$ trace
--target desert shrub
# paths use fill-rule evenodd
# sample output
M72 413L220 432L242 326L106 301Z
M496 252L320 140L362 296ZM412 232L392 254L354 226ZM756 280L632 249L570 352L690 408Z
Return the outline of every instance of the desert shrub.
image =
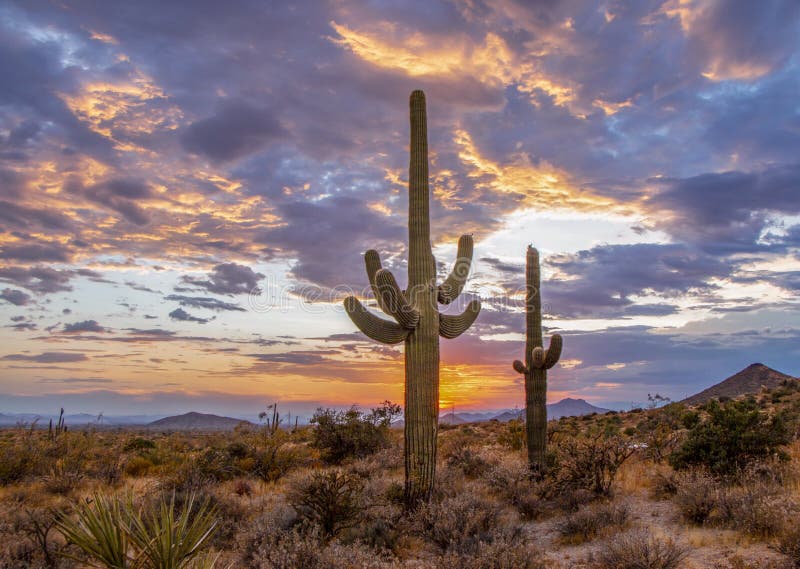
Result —
M133 456L128 459L125 464L124 469L125 474L131 477L139 477L146 476L154 465L148 458L141 456Z
M718 494L717 507L718 516L715 521L720 525L740 531L754 537L772 537L779 534L787 524L787 520L792 517L793 504L781 486L755 479L744 480L742 485L721 488Z
M327 537L335 536L343 530L357 524L359 513L362 507L362 493L364 482L361 477L338 469L315 472L308 476L299 478L293 482L287 494L287 500L297 512L300 518L318 525L323 535Z
M444 551L467 554L472 553L481 542L490 543L497 535L496 529L501 512L497 504L472 493L463 493L447 497L439 502L431 502L420 505L411 517L413 531L426 538Z
M233 487L233 493L240 497L249 496L252 494L253 490L252 484L247 479L243 478L239 478L234 482Z
M713 565L713 569L791 569L791 563L785 559L775 560L777 559L764 559L760 558L754 559L747 559L739 555L735 555L725 560L717 562Z
M779 536L776 544L775 549L786 556L795 568L800 568L800 525L795 523L787 526Z
M64 542L58 539L58 533L55 529L58 507L39 507L26 505L4 514L0 527L0 567L11 569L36 567L47 568L65 567L69 563L58 555L64 550Z
M477 478L484 475L492 466L492 461L488 460L482 450L471 446L465 446L454 449L446 458L446 467L458 470L464 474L467 478Z
M485 479L489 487L503 500L513 505L525 519L532 520L537 518L542 512L544 508L544 500L540 497L544 493L541 488L541 483L532 481L528 465L523 461L505 461L496 465L486 474Z
M569 515L560 523L556 527L562 542L570 544L579 544L592 540L609 531L616 530L627 524L629 513L627 506L608 503L591 505Z
M344 459L363 457L373 453L389 445L389 428L392 420L399 413L400 407L387 401L381 406L368 413L361 412L355 406L346 411L338 411L331 409L317 409L310 422L315 425L311 442L312 446L320 450L323 459L330 464L340 464Z
M674 499L683 518L688 522L699 525L707 522L718 503L719 485L715 479L705 472L698 470L694 470L682 474L678 477Z
M759 409L754 401L745 399L729 401L723 404L713 400L703 408L709 416L691 428L685 441L670 457L670 463L677 469L684 469L694 466L702 466L715 475L729 476L755 462L777 457L786 457L782 447L790 442L790 431L782 414L770 415Z
M518 451L523 449L526 444L526 434L524 421L517 419L512 419L506 423L505 429L500 434L498 440L499 443L513 450Z
M141 437L133 437L124 444L123 449L126 452L134 452L155 449L156 445L154 441Z
M688 553L687 549L677 544L670 539L658 539L643 530L633 530L607 541L598 553L594 567L598 569L677 569Z
M42 476L42 481L45 489L52 494L66 495L79 487L82 483L85 476L80 461L73 458L71 459L58 459L50 468L49 472Z
M21 480L36 471L40 458L38 451L40 447L31 436L16 436L0 443L0 485L7 485Z
M635 448L625 438L615 435L608 435L603 431L585 436L575 437L563 437L558 440L557 451L557 464L550 475L553 479L553 488L558 494L576 490L586 490L598 495L606 496L610 494L613 482L620 467L635 452Z
M241 566L256 569L350 569L356 567L366 569L380 569L392 567L388 553L374 550L359 543L343 544L334 542L326 543L327 538L321 532L319 526L306 524L299 520L294 509L282 503L278 503L253 521L248 529L241 534L239 547Z
M466 554L462 553L450 552L443 555L436 561L436 567L440 569L544 569L548 567L543 560L541 555L535 551L523 540L501 537L491 542L482 542L477 545L474 551Z
M665 500L675 496L678 490L679 476L671 469L667 471L657 470L654 474L652 480L652 495L657 500Z

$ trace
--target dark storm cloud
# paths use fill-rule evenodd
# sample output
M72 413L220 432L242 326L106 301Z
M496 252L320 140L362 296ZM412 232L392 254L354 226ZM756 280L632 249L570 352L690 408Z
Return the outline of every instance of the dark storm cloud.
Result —
M85 188L76 178L65 184L68 191L79 194L91 201L118 213L126 220L138 226L147 225L150 221L150 217L145 209L141 207L141 203L153 199L154 195L148 184L140 180L125 178L112 178Z
M202 318L194 316L190 314L181 308L178 308L169 313L169 317L174 320L191 322L195 322L199 323L204 324L208 322L213 319ZM149 337L153 335L148 334Z
M77 333L92 332L97 333L104 332L107 330L95 320L87 320L64 325L63 332L66 333Z
M543 302L548 305L550 314L564 316L583 316L610 317L627 313L631 315L641 314L669 313L670 309L663 305L656 308L645 306L633 307L631 296L652 293L669 297L677 297L692 291L700 291L712 288L708 283L710 278L728 276L732 266L718 258L681 245L635 244L601 246L567 255L555 255L548 258L548 264L560 272L565 273L566 279L555 278L548 281L542 292Z
M39 363L66 363L87 361L89 359L85 354L72 352L45 352L38 354L9 354L4 356L0 359L15 361L27 361Z
M754 251L766 248L758 242L771 214L775 213L793 215L800 213L800 165L796 164L773 166L759 171L749 172L736 171L704 174L688 178L659 180L662 189L651 198L650 205L664 216L655 224L676 237L709 251L720 254Z
M396 244L401 241L406 231L402 220L382 214L367 207L363 200L357 197L344 195L332 197L314 202L293 201L279 206L285 224L267 232L261 239L263 243L300 252L299 260L291 270L296 278L329 287L353 283L363 282L363 252L371 247L381 249L382 242Z
M202 155L217 161L226 161L238 158L260 150L272 141L286 137L286 133L271 110L254 107L244 101L225 101L213 116L195 122L189 125L181 135L181 141L186 150Z
M235 263L224 263L214 267L206 280L188 276L181 277L182 282L207 290L213 293L226 295L247 294L258 290L258 282L264 278L263 274L255 272L249 267Z
M31 296L22 291L6 288L0 294L0 299L4 300L15 306L25 306L32 300Z
M38 230L38 231L58 229L65 230L70 229L72 225L71 219L58 212L40 209L25 206L4 200L0 200L0 223L3 227L19 229L27 231Z
M70 260L72 252L70 248L60 243L54 242L52 243L28 243L5 245L0 250L0 258L14 261L31 262L41 262L45 261L58 262L66 262Z
M65 57L64 46L55 40L32 41L19 35L10 24L14 21L13 12L10 18L4 20L3 31L0 35L0 76L4 78L0 94L0 103L27 113L32 113L41 120L49 121L62 131L69 143L84 152L106 161L112 161L111 145L108 140L88 129L71 111L60 96L58 92L69 92L76 87L75 67L63 65Z
M218 311L245 311L245 308L235 304L208 297L195 297L173 294L165 297L165 300L173 301L177 301L180 305L189 307L202 308Z

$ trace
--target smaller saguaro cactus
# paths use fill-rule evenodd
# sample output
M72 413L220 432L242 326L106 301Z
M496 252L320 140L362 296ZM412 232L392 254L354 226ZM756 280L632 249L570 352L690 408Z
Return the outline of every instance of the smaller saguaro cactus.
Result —
M513 361L513 368L525 377L526 411L526 428L529 466L532 472L537 475L543 473L546 467L547 421L546 399L547 387L547 370L551 368L558 362L562 348L562 337L558 334L552 334L549 348L545 350L543 346L541 308L539 253L534 247L529 246L527 251L526 268L526 332L525 363L519 360Z

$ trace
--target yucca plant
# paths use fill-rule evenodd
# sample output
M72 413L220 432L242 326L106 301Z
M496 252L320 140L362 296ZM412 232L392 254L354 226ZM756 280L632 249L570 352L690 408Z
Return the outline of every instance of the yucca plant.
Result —
M195 496L190 496L180 513L176 514L174 494L168 503L163 498L156 510L146 515L133 504L132 498L106 497L98 494L90 501L78 503L75 508L76 519L63 515L56 525L68 542L77 545L89 558L88 565L110 569L166 569L213 568L217 559L213 556L198 557L216 530L215 510L206 501L195 507ZM76 557L66 554L70 558L80 560Z
M91 501L79 501L74 508L78 519L74 520L64 514L57 522L57 528L64 536L68 543L72 543L79 547L90 558L88 562L92 567L104 567L110 569L125 569L131 566L132 559L129 555L129 540L125 521L126 515L121 501L116 497L111 498L96 494ZM63 554L73 559L81 560L71 555Z
M175 499L174 494L168 503L162 499L157 510L147 515L141 515L138 511L130 517L129 536L138 552L139 566L148 569L183 569L191 566L191 562L202 550L216 530L215 510L205 501L195 508L195 497L191 494L178 516L175 511Z

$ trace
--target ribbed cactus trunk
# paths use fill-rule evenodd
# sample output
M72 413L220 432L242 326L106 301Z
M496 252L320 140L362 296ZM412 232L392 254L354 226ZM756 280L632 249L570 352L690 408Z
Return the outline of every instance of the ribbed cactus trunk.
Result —
M409 179L409 274L407 290L401 290L391 272L382 268L378 253L371 249L364 255L367 274L379 307L394 318L394 322L377 317L367 310L356 297L348 297L344 303L347 313L360 330L375 341L392 344L405 341L405 499L408 507L430 498L435 478L439 405L439 337L455 338L468 329L480 312L480 301L471 301L463 313L458 315L440 315L437 303L448 304L458 297L466 282L471 264L473 243L470 235L459 238L458 256L452 272L441 285L436 286L436 264L432 253L430 237L427 135L425 97L422 91L413 91L410 100L411 127Z
M562 337L555 333L551 339L550 347L545 351L543 347L540 282L539 254L535 248L529 246L527 251L526 268L526 331L525 364L518 360L514 362L514 369L524 375L526 400L526 429L529 467L534 475L541 475L546 469L547 435L547 411L546 407L547 385L547 370L554 366L560 356L562 345Z
M410 98L410 116L411 120L409 178L409 221L408 301L419 310L419 324L405 341L405 446L406 502L411 503L428 499L432 490L435 473L439 408L439 317L437 301L435 262L432 252L430 238L427 133L425 99L421 91L415 91Z

